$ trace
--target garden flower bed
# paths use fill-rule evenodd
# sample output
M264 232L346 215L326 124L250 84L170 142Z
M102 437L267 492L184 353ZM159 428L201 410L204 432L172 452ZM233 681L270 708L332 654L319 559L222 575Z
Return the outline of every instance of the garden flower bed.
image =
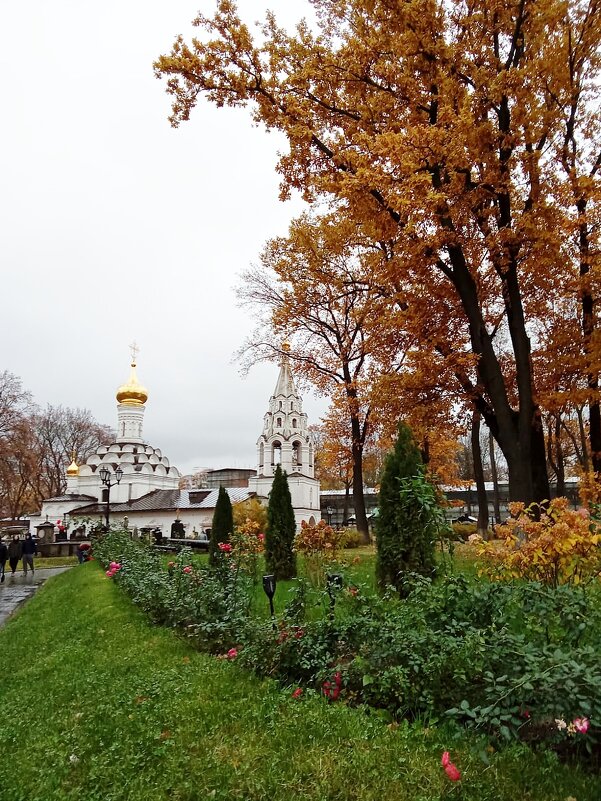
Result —
M177 628L200 649L234 659L251 671L277 679L282 685L305 688L331 701L373 707L392 722L421 720L427 723L445 719L487 734L496 744L520 740L545 743L561 752L596 759L601 715L601 615L598 592L582 587L562 586L550 588L534 582L494 583L484 580L467 582L462 576L446 576L435 583L421 577L408 577L403 599L392 593L381 597L364 595L358 587L345 585L336 590L336 606L317 620L307 620L307 587L299 581L282 615L276 621L252 616L252 582L226 552L215 569L193 566L190 554L184 552L166 569L158 556L116 532L97 544L95 553L108 564L114 560L122 566L110 580L118 582L154 620ZM586 727L576 725L575 721L586 721Z

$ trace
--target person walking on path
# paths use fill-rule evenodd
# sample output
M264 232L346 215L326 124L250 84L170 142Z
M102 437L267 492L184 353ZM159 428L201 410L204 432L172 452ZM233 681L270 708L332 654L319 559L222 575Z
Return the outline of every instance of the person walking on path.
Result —
M19 537L15 534L9 544L8 549L8 559L11 570L11 576L14 578L18 563L22 555L22 546Z
M0 539L0 583L3 583L5 580L5 568L6 562L8 558L8 549L5 543Z
M31 534L32 533L27 533L24 541L22 545L22 555L24 576L27 576L28 570L28 566L31 570L32 576L34 573L34 563L33 558L37 551L36 543Z

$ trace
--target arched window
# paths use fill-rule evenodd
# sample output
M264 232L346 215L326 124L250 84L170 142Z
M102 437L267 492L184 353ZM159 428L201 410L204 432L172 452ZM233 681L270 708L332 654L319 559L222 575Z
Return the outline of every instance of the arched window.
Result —
M122 436L126 435L125 434L125 422L123 422L122 425Z
M278 417L276 423L277 427L281 427L282 425L282 418L280 417Z
M302 463L302 459L301 442L295 441L292 446L292 464L300 467Z
M278 465L276 464L281 464L281 443L277 441L272 444L272 458L271 462L273 466Z
M290 410L293 411L293 402L290 402Z
M261 443L259 457L260 467L263 467L264 463L264 445L265 444Z
M279 409L282 410L283 406L283 402L281 401L279 401Z
M298 419L294 418L292 420L292 428L294 428L294 430L297 426L297 420Z

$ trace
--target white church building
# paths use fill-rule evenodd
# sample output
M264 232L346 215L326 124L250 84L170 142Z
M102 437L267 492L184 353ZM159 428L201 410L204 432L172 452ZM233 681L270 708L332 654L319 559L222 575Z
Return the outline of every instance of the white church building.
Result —
M148 391L138 382L134 349L129 380L117 389L117 435L113 444L100 446L81 466L73 460L67 469L66 492L61 496L45 499L39 515L30 517L30 530L34 533L39 524L51 522L71 532L83 524L95 526L104 522L107 509L112 523L126 523L131 529L161 529L163 536L169 536L174 519L181 520L187 536L210 528L219 489L180 489L182 474L158 449L148 444L144 438L143 429ZM277 463L287 472L297 526L304 520L315 522L319 517L319 483L314 477L314 459L313 444L307 428L307 416L302 411L302 401L294 386L288 358L283 357L275 390L270 399L262 433L258 441L257 477L249 479L249 487L226 487L233 504L256 496L266 504ZM110 488L101 480L110 481Z

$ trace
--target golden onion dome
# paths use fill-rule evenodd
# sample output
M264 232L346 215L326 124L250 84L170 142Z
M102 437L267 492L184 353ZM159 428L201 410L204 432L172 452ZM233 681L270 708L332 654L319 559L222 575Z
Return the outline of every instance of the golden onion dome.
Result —
M138 381L136 373L136 363L132 361L129 379L127 383L119 387L116 394L116 398L119 403L134 406L141 406L148 400L148 392L146 388L141 385Z
M68 467L66 472L68 476L77 476L79 472L79 468L75 460L75 454L73 454L71 463Z

